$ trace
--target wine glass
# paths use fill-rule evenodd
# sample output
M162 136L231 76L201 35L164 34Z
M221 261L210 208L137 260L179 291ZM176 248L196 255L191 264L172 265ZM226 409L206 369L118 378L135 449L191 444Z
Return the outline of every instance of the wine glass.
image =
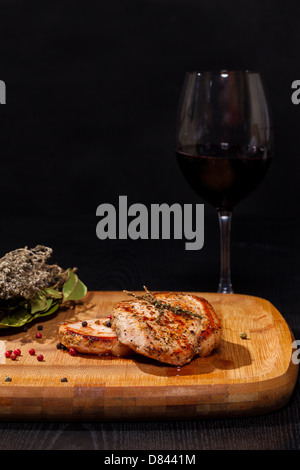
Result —
M218 293L233 293L230 266L230 234L232 211L236 204L252 192L262 180L270 165L273 149L273 131L270 112L260 74L252 71L231 71L221 70L216 72L210 71L195 71L186 73L179 104L176 133L176 157L184 177L197 194L216 208L220 227L221 250L220 279L218 289Z

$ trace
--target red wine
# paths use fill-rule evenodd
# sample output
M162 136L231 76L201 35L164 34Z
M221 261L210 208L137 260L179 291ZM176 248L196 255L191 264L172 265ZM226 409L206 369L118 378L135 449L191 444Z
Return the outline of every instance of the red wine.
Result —
M215 152L210 151L210 155L193 155L188 147L175 151L180 168L189 184L196 193L218 209L226 209L230 210L242 199L249 195L258 185L265 175L269 167L271 161L271 157L265 154L264 149L254 152L247 155L243 154L239 148L219 149Z

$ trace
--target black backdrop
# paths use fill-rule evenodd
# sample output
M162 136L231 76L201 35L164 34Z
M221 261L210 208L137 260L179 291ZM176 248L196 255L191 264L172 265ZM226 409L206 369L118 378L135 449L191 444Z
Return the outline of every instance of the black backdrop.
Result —
M226 0L144 0L42 1L0 0L0 78L6 82L8 103L0 108L1 176L0 193L1 235L0 254L25 245L46 244L54 249L53 261L65 266L78 266L80 276L90 290L140 289L144 283L151 289L213 291L217 288L219 265L219 238L217 218L215 210L205 203L205 243L201 251L186 251L182 240L99 240L96 236L96 207L105 202L117 205L119 195L127 195L129 204L140 202L148 207L153 203L202 203L184 181L174 157L174 136L177 104L185 71L193 69L253 69L261 72L269 94L275 124L275 158L267 176L257 190L234 210L232 230L232 270L235 291L269 298L280 306L282 293L292 288L293 302L297 302L298 268L300 260L299 182L300 107L291 103L291 83L300 77L299 48L300 42L300 3L295 0Z

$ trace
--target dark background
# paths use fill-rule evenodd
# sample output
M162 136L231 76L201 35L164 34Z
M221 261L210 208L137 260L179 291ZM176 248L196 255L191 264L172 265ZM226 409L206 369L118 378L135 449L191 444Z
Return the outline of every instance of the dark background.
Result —
M150 207L151 203L199 203L203 202L188 186L180 172L174 156L174 137L177 105L185 71L210 68L253 69L261 72L269 95L275 124L275 160L267 176L257 190L234 210L232 231L232 274L235 291L265 296L265 277L271 277L273 283L292 282L290 263L275 272L267 263L274 250L283 250L295 242L295 251L289 263L300 261L298 211L300 192L298 188L300 108L291 103L291 82L300 77L298 54L300 5L297 1L257 1L167 0L35 1L1 0L0 5L0 77L7 85L7 104L0 109L1 162L1 253L27 245L44 244L54 248L53 260L64 266L78 266L80 275L91 290L140 289L143 283L153 289L216 290L219 272L219 235L216 211L205 202L205 244L201 251L185 251L183 241L152 240L100 241L96 236L96 207L104 201L118 206L118 195L127 195L129 204L138 202Z
M119 195L127 195L129 204L139 202L149 207L153 203L199 203L203 202L188 186L180 172L174 156L174 137L177 105L185 71L195 69L252 69L261 72L269 95L275 125L275 152L273 164L258 189L234 209L232 229L232 275L235 292L267 298L279 309L299 339L300 269L299 177L300 107L291 103L291 83L300 77L300 3L296 0L154 0L40 1L0 0L0 77L7 85L7 104L0 107L1 172L0 197L1 232L0 254L27 245L46 244L54 249L53 261L65 267L79 266L79 276L91 290L141 289L143 283L150 289L173 290L216 291L219 273L219 233L216 211L205 202L205 240L203 249L197 252L184 250L184 241L150 240L100 241L96 236L96 207L105 202L117 205ZM121 448L126 431L142 445L175 448L242 448L298 448L300 427L297 420L298 392L291 407L268 418L254 418L246 423L238 420L212 421L206 426L201 423L143 425L143 434L138 426L110 425L93 429L89 427L52 427L47 430L58 447L82 448L72 440L76 430L88 447L114 436L113 448ZM36 439L13 445L33 448L41 446L39 439L45 429L27 426L28 435L34 434ZM7 435L15 436L17 428L10 424ZM2 448L13 446L10 440ZM54 447L49 441L42 446ZM206 441L201 440L204 430Z

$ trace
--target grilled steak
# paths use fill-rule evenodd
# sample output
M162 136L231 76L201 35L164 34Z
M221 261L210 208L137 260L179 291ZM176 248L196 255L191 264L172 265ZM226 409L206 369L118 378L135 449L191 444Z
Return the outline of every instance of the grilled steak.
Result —
M81 322L65 323L60 326L58 334L61 343L68 348L74 347L80 353L103 355L101 354L111 354L117 356L123 356L128 354L132 354L132 350L119 342L116 332L106 325L106 323L110 323L108 318L102 319L89 320L85 322Z
M152 294L148 293L132 300L120 302L113 311L111 323L121 343L128 346L138 353L161 362L180 366L190 362L195 355L207 356L219 345L221 337L221 328L220 321L213 308L206 299L189 294L177 294L169 292Z

